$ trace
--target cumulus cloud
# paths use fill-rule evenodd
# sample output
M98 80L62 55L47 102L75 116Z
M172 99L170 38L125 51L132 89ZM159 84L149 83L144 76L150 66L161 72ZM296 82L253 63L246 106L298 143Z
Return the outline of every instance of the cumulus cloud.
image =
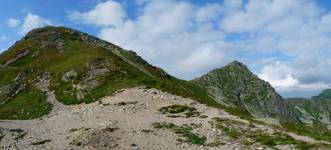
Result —
M293 69L285 65L280 63L281 62L275 62L277 63L268 66L264 66L262 69L260 74L259 75L260 78L270 82L275 88L281 88L279 89L285 88L292 87L299 84L299 83L298 79L294 78L293 75Z
M50 25L52 24L50 20L46 19L43 18L35 14L29 13L27 13L26 17L25 17L21 26L20 33L23 34L24 34L35 28L41 27L46 25Z
M313 93L315 92L316 94L320 91L330 87L329 85L321 81L316 82L304 83L302 82L296 77L298 72L294 69L285 64L282 63L278 61L278 62L263 67L259 75L258 75L260 78L265 80L269 82L280 92L283 92L289 94L293 94L293 93L309 91ZM305 96L307 95L303 95L301 96Z
M179 74L179 75L184 77L187 75L185 75L187 73L192 74L196 74L205 73L211 69L219 67L225 60L228 60L225 54L221 52L208 47L206 47L198 50L194 52L188 57L182 60L178 60L176 63L176 68L174 69L178 72L184 72L185 74Z
M99 37L128 49L134 50L154 65L162 66L170 73L180 78L191 79L200 75L211 69L222 66L231 60L236 59L242 60L250 66L262 78L270 82L280 93L295 92L294 96L299 96L306 93L327 88L331 83L331 77L327 69L331 67L331 33L331 11L325 9L314 1L310 0L229 0L201 5L196 5L192 2L186 1L164 0L136 0L138 11L135 16L128 17L125 9L122 4L115 1L108 1L98 4L88 12L75 12L70 15L71 19L82 23L95 25L100 27ZM102 12L106 15L96 15Z
M9 18L7 21L7 26L13 28L18 27L21 23L21 21L17 19L13 18Z
M118 26L122 25L124 19L125 19L127 15L123 8L123 6L119 3L115 1L110 0L105 2L97 4L94 9L91 10L86 12L79 12L75 11L70 13L69 17L71 20L76 21L82 22L86 24L101 26Z
M158 65L164 68L170 73L182 78L190 79L202 74L216 66L224 65L227 60L225 57L225 50L227 46L223 41L224 37L222 32L218 30L214 30L214 25L211 21L218 19L216 15L220 8L220 4L211 4L204 6L196 6L190 3L182 1L177 1L168 0L164 1L145 1L140 14L137 18L131 19L126 19L123 25L118 27L112 27L102 28L99 35L102 38L119 45L127 49L132 49L149 61L153 64Z

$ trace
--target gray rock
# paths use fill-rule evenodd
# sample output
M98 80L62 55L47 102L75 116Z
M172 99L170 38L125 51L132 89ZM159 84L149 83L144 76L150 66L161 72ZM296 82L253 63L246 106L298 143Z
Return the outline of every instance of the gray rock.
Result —
M105 75L105 74L111 70L108 69L108 65L107 62L106 62L103 60L96 60L92 62L90 66L90 70L88 74L89 74L89 78L94 78Z
M10 64L23 57L29 54L29 50L25 50L17 54L14 58L9 60L5 62L4 66L8 66Z
M62 81L67 82L71 81L77 77L78 75L79 74L75 71L73 70L71 71L70 71L64 74L62 78Z
M56 46L58 50L60 50L62 53L65 47L63 46L65 46L64 39L63 41L62 39L58 41Z
M76 93L76 98L80 101L84 99L84 94L80 91Z

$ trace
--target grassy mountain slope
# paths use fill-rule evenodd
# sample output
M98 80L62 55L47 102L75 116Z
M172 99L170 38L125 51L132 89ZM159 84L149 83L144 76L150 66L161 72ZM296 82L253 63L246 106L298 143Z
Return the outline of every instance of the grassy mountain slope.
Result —
M175 94L191 98L208 103L213 101L205 92L198 87L187 82L174 78L161 69L153 66L149 64L133 52L124 50L117 46L81 32L63 27L45 27L31 31L21 40L17 42L5 52L0 55L0 62L1 66L0 71L0 119L27 119L36 118L46 114L50 111L49 103L47 103L44 94L37 90L25 92L23 90L32 90L35 85L46 74L50 74L50 82L49 89L55 92L57 100L65 104L72 104L87 103L95 101L102 97L109 95L119 89L123 88L143 85L163 90ZM18 112L24 112L24 107L12 106L19 103L26 103L27 107L35 108L39 115L31 115L31 113L26 113L17 118ZM27 96L25 99L20 99L18 95L32 92L38 93ZM37 105L32 101L36 100L43 101ZM47 111L38 111L43 108L47 108ZM15 103L12 101L20 101Z

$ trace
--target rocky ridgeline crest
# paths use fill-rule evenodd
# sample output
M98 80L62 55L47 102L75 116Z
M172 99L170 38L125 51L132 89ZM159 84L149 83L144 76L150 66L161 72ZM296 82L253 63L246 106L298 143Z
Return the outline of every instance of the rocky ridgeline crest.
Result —
M211 95L220 103L227 105L231 107L235 107L240 108L247 111L252 115L259 118L274 118L278 120L289 120L299 122L298 114L294 111L293 111L292 107L286 104L283 99L274 89L270 84L260 79L249 70L247 66L240 62L234 61L222 68L216 69L206 74L201 77L194 79L192 82L208 90L210 95Z

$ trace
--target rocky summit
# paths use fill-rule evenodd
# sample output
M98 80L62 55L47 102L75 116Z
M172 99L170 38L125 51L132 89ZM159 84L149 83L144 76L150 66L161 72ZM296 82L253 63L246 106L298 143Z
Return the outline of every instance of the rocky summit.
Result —
M279 120L291 120L297 122L299 121L298 116L292 107L288 105L278 93L274 89L270 84L260 79L255 75L243 64L237 61L235 61L222 68L216 69L206 74L201 77L195 79L191 82L201 87L206 89L212 97L220 103L227 105L231 107L237 107L241 109L245 110L254 116L260 118L273 118Z
M177 149L226 149L320 149L331 149L331 133L328 127L329 121L324 121L331 116L323 113L316 115L315 110L323 112L330 110L328 90L310 101L301 101L284 100L274 89L270 84L260 79L255 75L242 63L235 61L222 68L216 69L192 81L185 81L172 76L160 68L150 64L134 52L120 47L82 32L70 28L46 26L31 31L25 36L0 55L0 149L102 149L166 149L170 150Z

